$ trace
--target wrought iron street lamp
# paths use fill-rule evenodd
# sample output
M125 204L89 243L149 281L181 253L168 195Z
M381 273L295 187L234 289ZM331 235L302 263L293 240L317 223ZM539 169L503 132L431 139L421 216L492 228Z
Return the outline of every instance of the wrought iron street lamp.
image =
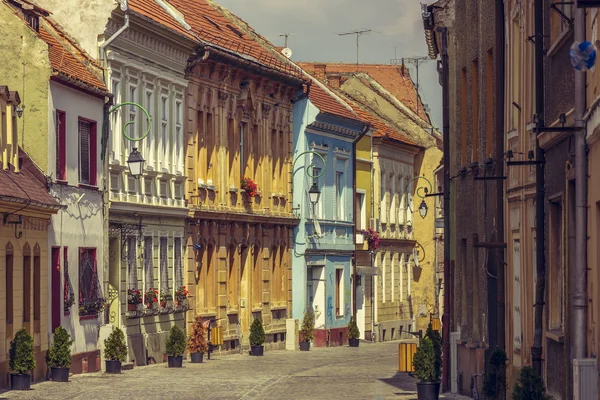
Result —
M428 207L424 200L422 200L418 210L420 215L423 219L427 216L428 208Z
M314 207L319 201L320 195L321 193L317 184L317 179L322 176L325 172L326 166L326 162L323 156L315 151L310 150L300 153L294 160L292 166L292 171L296 162L302 155L309 154L313 154L317 156L322 161L323 166L318 174L313 174L314 169L312 168L313 164L306 165L305 168L307 176L313 179L313 183L311 187L308 192L309 200Z
M423 179L427 183L428 187L421 187L417 188L416 193L422 200L420 204L418 209L420 216L424 219L427 215L428 211L428 207L425 202L425 198L430 196L428 194L432 189L432 184L426 177L417 175L409 180L405 186L404 193L408 193L409 185L414 181L419 179ZM409 203L406 207L410 210L411 214L413 211ZM420 191L423 191L424 195L421 194Z
M319 201L320 195L321 193L315 181L311 187L308 192L310 201L313 205L313 206L317 204Z
M133 148L133 149L127 161L129 167L129 171L130 175L137 179L141 177L143 173L143 169L145 161L141 154L137 148Z

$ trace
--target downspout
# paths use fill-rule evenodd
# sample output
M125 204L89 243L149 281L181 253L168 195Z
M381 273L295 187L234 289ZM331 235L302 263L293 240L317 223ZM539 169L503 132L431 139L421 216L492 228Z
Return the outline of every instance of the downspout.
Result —
M442 387L444 392L450 391L450 332L452 328L452 305L450 299L453 283L450 268L451 247L450 246L450 121L449 108L450 104L449 95L449 68L448 45L448 28L440 28L442 41L442 75L443 141L443 163L444 169L443 173L444 185L443 193L444 231L444 311L442 321L443 327L442 331L443 337Z
M496 140L495 165L496 169L495 176L500 177L504 176L504 114L505 94L504 90L505 84L505 29L504 2L501 0L496 0L496 41L494 50L496 54L495 60L496 82L495 92L496 114L495 139ZM496 250L497 296L497 318L496 322L497 328L497 346L502 349L506 349L505 322L505 274L504 265L505 255L503 249ZM499 179L496 182L496 220L495 222L498 242L505 242L504 235L504 181Z
M373 136L373 131L370 137L370 162L371 160L370 169L371 178L370 193L370 201L371 211L370 213L371 219L375 219L374 208L374 169ZM371 341L374 341L375 337L376 316L376 312L375 293L374 295L375 287L375 279L374 275L370 275L371 285L371 294L370 292L371 300ZM370 253L371 267L374 267L374 258L373 253Z
M109 38L103 43L99 47L99 56L101 63L105 62L105 52L107 47L116 39L127 29L129 28L130 19L129 14L128 0L123 0L123 4L121 5L121 9L124 13L124 23L122 27L118 30Z
M583 117L585 112L586 102L586 72L575 70L575 104L574 113L575 127L582 129L575 133L575 174L576 178L575 187L576 212L575 217L575 267L569 275L571 282L571 302L572 312L570 337L572 338L572 359L584 359L587 354L587 267L587 252L587 160L585 134ZM585 8L576 8L575 15L574 38L576 43L584 42L586 34L585 29Z
M534 340L531 349L532 365L538 376L542 378L542 346L544 306L546 274L545 257L545 212L544 171L544 152L539 143L539 129L544 127L544 53L544 39L543 22L544 0L535 0L534 7L535 35L535 89L536 97L535 101L536 119L535 131L536 135L536 161L541 162L536 167L536 214L535 218L536 234L536 271L537 277L534 308Z

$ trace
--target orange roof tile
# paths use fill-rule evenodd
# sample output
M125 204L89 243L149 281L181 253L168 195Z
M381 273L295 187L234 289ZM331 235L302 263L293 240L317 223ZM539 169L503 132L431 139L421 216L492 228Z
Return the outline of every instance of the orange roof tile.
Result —
M130 10L151 20L197 43L197 39L191 32L186 29L168 13L154 0L129 0L128 3ZM185 1L189 3L189 0Z
M62 44L47 29L47 27L39 26L39 35L49 46L49 58L53 69L58 72L63 74L72 79L80 81L103 91L107 90L103 82L101 81L87 69L83 62L79 60ZM77 55L84 59L90 59L83 52ZM61 35L62 32L56 29L56 34Z
M354 120L360 120L357 114L343 105L334 97L328 93L315 82L310 86L309 98L314 105L322 112Z
M309 73L314 74L315 70L315 65L326 65L326 74L354 73L363 72L369 75L401 102L411 109L413 112L417 112L417 92L414 84L407 69L396 65L374 64L355 64L333 63L309 62L302 62L297 64ZM420 96L418 101L418 115L427 122L430 122L429 116L425 113Z

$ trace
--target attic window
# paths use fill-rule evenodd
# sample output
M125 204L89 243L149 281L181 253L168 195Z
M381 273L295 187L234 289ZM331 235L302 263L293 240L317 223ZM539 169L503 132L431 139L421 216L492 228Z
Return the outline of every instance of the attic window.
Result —
M39 18L37 14L30 12L25 12L24 15L25 20L31 28L35 30L37 32L39 32Z
M225 25L233 32L241 38L243 38L243 33L241 31L229 24Z
M203 14L204 19L205 19L212 25L216 28L220 30L222 30L220 26L218 24L208 17L204 15Z

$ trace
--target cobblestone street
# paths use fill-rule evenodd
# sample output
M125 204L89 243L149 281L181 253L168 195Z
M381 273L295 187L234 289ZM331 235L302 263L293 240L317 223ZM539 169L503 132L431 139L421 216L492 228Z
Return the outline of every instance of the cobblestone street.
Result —
M264 357L252 357L244 355L215 356L201 364L192 364L186 360L182 369L168 369L165 364L157 364L125 371L119 377L98 373L72 376L69 383L44 382L32 385L32 390L28 392L9 391L0 394L0 399L83 399L87 400L102 399L205 399L340 399L344 398L363 399L417 399L415 380L405 374L397 374L398 358L398 342L374 343L361 342L360 348L338 347L313 349L309 352L274 351L265 353Z

